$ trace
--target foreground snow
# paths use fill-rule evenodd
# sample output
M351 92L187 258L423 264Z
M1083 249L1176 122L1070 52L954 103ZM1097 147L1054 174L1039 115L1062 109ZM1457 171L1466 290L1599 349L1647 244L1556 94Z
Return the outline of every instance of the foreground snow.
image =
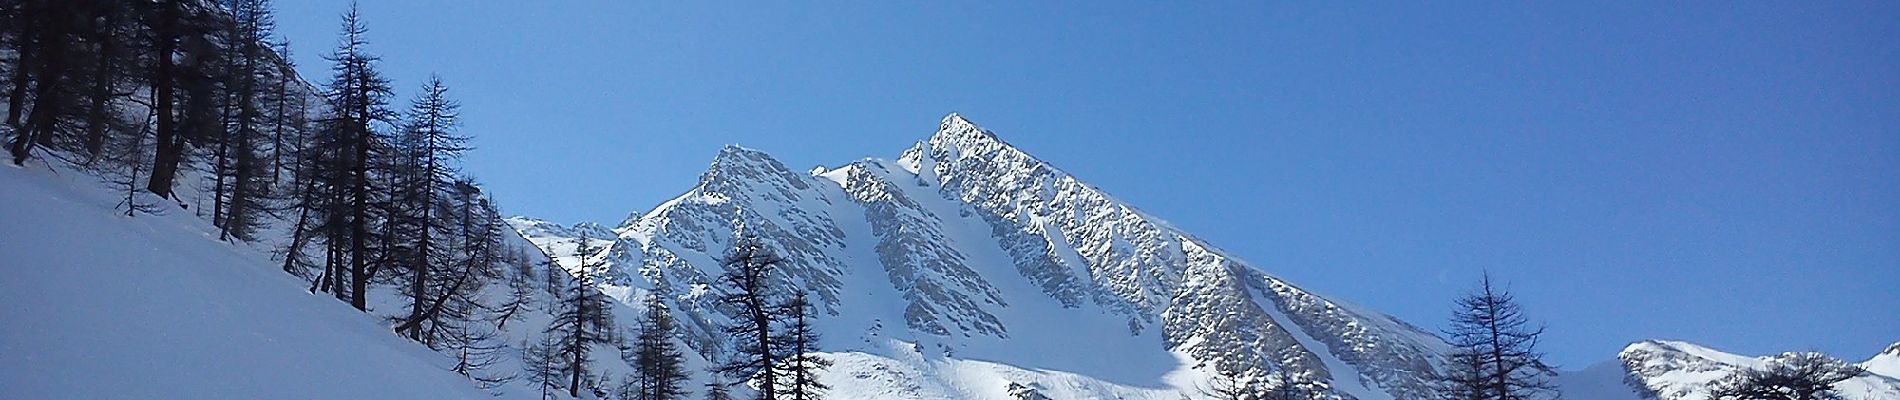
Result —
M308 294L300 281L277 270L264 254L243 246L217 242L198 219L172 206L168 215L126 218L113 208L119 201L86 175L34 167L0 169L0 249L0 322L0 399L281 398L493 398L450 370L446 358L395 336L375 318L325 296ZM526 395L526 390L512 390L503 399Z

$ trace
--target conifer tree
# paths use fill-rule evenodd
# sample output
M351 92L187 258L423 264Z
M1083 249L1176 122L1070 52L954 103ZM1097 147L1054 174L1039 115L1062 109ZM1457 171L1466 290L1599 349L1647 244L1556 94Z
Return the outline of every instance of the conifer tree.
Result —
M1482 279L1480 289L1458 300L1448 335L1451 343L1455 348L1451 373L1445 377L1445 384L1450 388L1448 394L1460 399L1489 400L1524 400L1557 398L1557 391L1553 383L1554 369L1542 361L1542 354L1536 350L1537 339L1543 332L1542 328L1531 328L1512 294L1494 287L1487 273Z
M515 267L512 271L504 276L508 291L507 298L499 305L494 308L493 319L497 329L506 329L507 324L523 315L525 311L533 310L533 289L530 284L529 277L533 274L530 264L511 254L505 259L504 264Z
M786 316L788 320L783 334L777 339L788 355L775 366L779 369L785 394L793 400L816 400L822 398L823 391L830 388L817 380L817 373L825 368L830 367L833 363L817 354L819 336L812 327L811 322L813 307L804 294L800 293L781 306L781 315Z
M500 335L492 330L477 326L468 326L453 330L454 334L445 341L445 348L456 361L451 370L476 382L486 390L513 380L515 375L494 370L502 361L501 357L505 347Z
M434 348L445 338L451 339L461 334L457 330L467 325L477 310L489 308L480 302L478 294L498 274L497 267L502 259L501 222L498 213L482 195L480 189L471 181L459 180L451 185L449 198L453 213L442 217L453 217L454 223L445 227L444 237L450 240L443 243L453 251L442 253L445 259L439 263L419 264L411 267L433 270L416 290L423 295L411 297L417 302L410 316L401 318L396 331Z
M569 395L578 397L588 373L586 369L592 346L611 343L612 320L605 309L606 301L603 294L594 288L592 279L600 265L592 260L595 249L589 243L589 239L584 232L578 240L577 251L580 260L571 289L561 301L557 315L548 329L548 334L554 336L557 347L556 354L563 364L563 370L568 376Z
M27 92L30 87L32 66L34 61L36 34L40 32L32 26L41 9L51 3L44 0L28 0L12 3L0 8L0 27L7 27L6 32L0 32L0 37L11 51L12 59L7 63L0 65L6 67L8 114L2 127L6 128L5 133L10 134L18 128L26 104Z
M147 190L162 198L173 198L172 188L178 166L184 150L184 139L177 131L177 116L175 112L175 86L179 73L174 60L179 39L185 27L182 0L156 0L154 7L156 11L146 19L153 38L153 71L149 74L153 97L151 102L156 111L155 151Z
M267 64L274 56L265 44L274 25L267 0L235 0L230 2L229 11L234 22L227 31L226 46L231 47L234 58L226 87L234 104L228 105L236 111L227 116L225 140L220 144L218 168L214 172L218 180L217 193L229 195L213 197L223 217L215 218L223 239L254 240L253 233L262 223L259 218L267 212L265 199L269 196L268 165L265 161L262 126L267 123L262 108L265 81L272 72Z
M458 105L447 97L447 88L437 77L432 77L412 104L407 122L398 140L406 173L397 190L403 194L392 217L400 216L401 223L411 228L403 241L414 244L409 265L411 312L408 318L411 326L431 317L425 305L429 303L428 288L433 270L445 269L447 254L439 250L440 218L437 193L445 189L454 178L455 168L453 164L467 148L463 145L468 139L455 133ZM420 341L420 329L411 329L406 335ZM464 218L464 226L473 223ZM475 194L469 193L469 203Z
M522 361L524 368L525 378L536 385L542 399L552 399L559 387L559 382L563 377L560 358L557 354L559 346L554 335L542 335L540 342L522 342Z
M341 276L347 274L349 304L360 310L367 310L367 289L372 277L371 262L376 256L371 251L373 221L371 213L377 189L372 175L373 151L380 145L373 123L389 120L390 113L386 108L390 91L389 82L375 69L379 58L366 52L366 28L354 3L344 18L342 39L333 54L326 57L333 62L333 78L329 88L330 114L323 122L330 145L339 153L332 157L329 173L318 175L336 180L328 184L337 196L331 208L333 222L341 224L331 229L332 254L348 259L347 271L341 263L335 263L332 278L343 283Z
M727 383L715 373L705 386L706 390L705 400L732 400L731 393Z
M89 165L106 155L106 145L112 136L138 136L143 134L136 128L123 127L120 99L132 93L121 91L126 76L130 74L136 61L134 44L126 39L138 35L132 20L138 16L130 3L117 1L102 1L90 4L91 25L85 40L92 43L88 52L91 56L90 69L84 127L83 152Z
M111 140L105 152L112 154L112 161L106 164L116 164L117 168L108 171L107 181L122 193L121 202L117 205L125 208L125 216L131 217L141 213L154 213L160 209L156 204L141 199L142 187L138 182L145 169L141 159L145 152L144 144L146 136L142 130L131 135L115 136L116 140Z
M1253 380L1243 378L1220 371L1214 371L1214 375L1209 378L1205 387L1197 384L1196 388L1200 395L1206 398L1217 400L1254 400L1255 393L1260 391L1257 384Z
M80 97L73 87L77 80L72 75L82 44L79 40L87 18L80 8L57 1L25 1L19 5L20 33L15 40L18 45L10 113L7 125L14 131L4 142L14 165L23 165L35 149L50 144L55 136L79 108ZM23 126L19 118L22 108L29 110ZM31 104L26 102L30 83Z
M296 153L306 131L307 117L307 105L301 91L291 92L292 83L301 83L296 78L292 49L287 41L279 41L275 46L277 64L271 74L270 88L263 97L265 104L263 108L269 112L266 117L270 124L271 152L269 181L279 184L288 183L282 176L287 171L295 171ZM290 167L285 166L287 157L290 161Z
M73 4L61 1L23 0L0 5L0 16L4 16L8 26L0 31L0 40L10 44L12 59L0 63L9 81L8 117L0 136L15 165L21 165L37 150L49 151L47 155L71 161L68 155L80 155L88 165L101 153L107 134L130 131L121 127L118 99L127 95L119 91L121 78L131 66L132 54L124 39L132 31L130 7L122 2L89 2Z
M638 398L644 400L664 400L683 399L686 393L684 384L688 378L685 373L683 352L674 345L675 322L659 294L650 294L644 298L645 317L638 330L631 360L636 369L636 374L630 378L638 389Z
M772 271L783 259L768 248L757 237L746 234L741 225L736 231L733 248L722 262L726 272L719 279L729 289L719 297L720 302L738 311L730 324L723 329L734 345L735 353L717 371L741 383L750 380L758 382L760 399L776 399L779 380L774 365L782 358L775 339L773 328L775 318L773 314L769 276Z

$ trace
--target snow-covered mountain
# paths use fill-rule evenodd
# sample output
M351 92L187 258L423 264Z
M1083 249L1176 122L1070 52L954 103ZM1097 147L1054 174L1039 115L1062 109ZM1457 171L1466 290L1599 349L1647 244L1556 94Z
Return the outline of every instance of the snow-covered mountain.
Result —
M1774 356L1754 357L1732 354L1686 342L1653 340L1631 344L1618 355L1627 374L1627 383L1649 398L1668 400L1700 400L1708 398L1708 391L1712 382L1741 369L1762 368L1794 355L1790 352ZM1900 355L1899 342L1869 360L1858 364L1869 373L1836 384L1835 389L1848 400L1885 400L1900 399Z
M575 240L581 232L600 239L595 256L609 265L603 290L626 302L651 291L663 294L683 316L685 341L708 358L723 354L713 333L727 315L712 301L735 225L763 238L787 260L778 270L779 287L811 293L821 305L825 348L841 360L824 378L839 388L920 398L1012 398L1010 386L1058 398L1181 398L1214 372L1258 377L1276 368L1328 385L1338 396L1357 399L1422 398L1446 344L1432 334L1388 316L1307 291L1130 205L1017 148L956 114L944 118L935 134L891 160L864 159L836 167L795 173L764 152L733 146L721 149L695 187L651 210L631 215L608 235L596 226L564 226L523 217L510 221L519 231L570 269L577 265Z

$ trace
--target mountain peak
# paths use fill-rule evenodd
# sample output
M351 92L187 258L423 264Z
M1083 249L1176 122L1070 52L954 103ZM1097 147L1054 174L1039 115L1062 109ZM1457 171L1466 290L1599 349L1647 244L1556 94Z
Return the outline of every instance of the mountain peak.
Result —
M991 144L1000 144L1005 147L1009 147L1007 143L1003 143L994 133L982 128L958 113L951 113L943 118L938 131L928 140L931 144L938 145L953 144L957 147L968 148Z
M700 178L700 189L711 191L730 191L757 184L772 185L787 185L800 189L808 188L807 183L798 175L793 173L780 162L765 152L729 143L723 147Z
M709 166L704 175L713 175L723 170L746 169L783 170L784 168L781 163L764 151L745 147L735 144L729 144L722 147Z
M942 126L947 127L954 125L960 125L975 126L975 124L957 112L952 112L944 117L941 122Z
M764 158L769 159L769 155L762 151L746 147L736 144L725 144L714 158L715 163L725 160L740 160Z

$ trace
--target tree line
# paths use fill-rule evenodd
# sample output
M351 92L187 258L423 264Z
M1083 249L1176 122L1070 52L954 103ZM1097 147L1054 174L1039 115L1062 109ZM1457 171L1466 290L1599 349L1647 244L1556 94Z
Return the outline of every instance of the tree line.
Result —
M127 216L188 210L209 218L220 240L278 245L283 271L311 281L310 291L325 293L366 312L371 284L398 286L407 300L407 312L393 318L394 332L437 350L461 355L456 371L473 376L492 363L494 334L477 326L477 311L489 308L476 293L504 274L501 265L526 259L504 251L500 214L475 182L454 168L469 139L457 132L458 107L442 80L432 78L404 112L390 109L391 83L378 72L376 57L366 51L365 28L354 6L344 17L343 39L327 58L333 63L331 80L322 88L312 87L296 74L288 43L275 37L272 7L266 0L11 0L0 3L0 45L7 50L0 69L6 79L8 116L0 131L10 162L20 166L39 158L99 175L125 193L120 206Z
M0 145L15 166L45 159L98 175L124 195L120 206L127 216L185 211L209 218L220 240L272 244L284 272L306 279L311 293L322 293L368 313L372 288L394 288L403 309L389 318L394 333L455 358L454 370L487 389L525 376L545 393L635 399L679 399L688 393L684 352L674 344L675 323L659 292L644 299L644 318L624 331L613 323L610 300L593 286L600 263L586 256L572 277L544 264L537 279L533 258L505 244L502 216L477 183L457 169L471 139L459 131L460 108L443 79L431 77L402 109L393 104L393 83L380 72L380 58L369 49L368 26L354 4L343 16L338 44L327 53L329 80L317 88L297 75L289 44L275 36L272 6L265 0L0 0L0 79L6 90L7 117L0 129ZM743 316L730 329L737 355L715 368L705 393L712 399L730 396L729 386L750 383L763 398L818 399L823 389L814 372L828 363L818 356L810 303L767 286L778 259L750 236L734 252L726 281L734 293L720 299ZM508 344L501 333L534 312L552 316L535 343ZM633 371L615 384L593 365L595 347L614 348ZM509 346L520 350L523 369L503 372Z

